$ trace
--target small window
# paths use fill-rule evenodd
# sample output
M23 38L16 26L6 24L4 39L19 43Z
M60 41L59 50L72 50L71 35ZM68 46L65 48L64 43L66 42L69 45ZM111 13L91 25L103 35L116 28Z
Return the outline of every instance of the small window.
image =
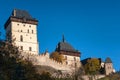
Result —
M65 63L68 64L68 62Z
M33 48L29 47L29 51L32 51L32 49Z
M22 25L25 26L25 25L26 24Z
M29 28L27 32L29 33Z
M75 63L75 67L77 67L77 63Z
M76 57L74 57L74 61L76 61Z
M18 24L17 24L18 26L20 25Z
M21 32L23 32L22 29Z
M28 26L31 28L31 25Z
M33 33L34 33L33 29L32 32Z
M21 34L20 39L20 41L23 42L23 36Z
M67 60L67 56L65 56L66 61Z
M20 50L23 50L23 46L20 46Z

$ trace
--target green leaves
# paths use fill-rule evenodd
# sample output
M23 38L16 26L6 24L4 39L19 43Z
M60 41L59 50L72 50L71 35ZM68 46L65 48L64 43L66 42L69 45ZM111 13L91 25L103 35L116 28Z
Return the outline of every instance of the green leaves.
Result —
M23 60L23 59L19 57L20 53L18 50L18 48L12 44L7 42L3 42L5 43L1 45L0 48L0 79L5 80L24 80L22 79L27 80L39 80L39 76L35 76L38 75L36 71L31 62L27 60Z

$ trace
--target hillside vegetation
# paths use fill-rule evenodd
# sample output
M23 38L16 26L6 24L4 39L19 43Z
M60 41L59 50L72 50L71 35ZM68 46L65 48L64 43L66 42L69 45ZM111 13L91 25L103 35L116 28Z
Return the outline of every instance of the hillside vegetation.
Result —
M110 75L100 79L98 80L120 80L120 72L116 72L116 73Z
M65 78L57 78L50 76L54 73L58 73L58 77L60 73L61 75L61 71L56 70L53 68L46 66L38 66L40 65L35 66L28 60L27 59L23 59L23 56L19 55L22 53L19 51L18 52L18 48L12 44L7 42L0 42L0 80L76 80L75 76L73 76Z

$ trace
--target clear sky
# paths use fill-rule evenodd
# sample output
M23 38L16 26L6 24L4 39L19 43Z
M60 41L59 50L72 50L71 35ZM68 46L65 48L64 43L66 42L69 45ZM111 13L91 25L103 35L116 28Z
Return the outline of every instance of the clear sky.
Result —
M0 0L0 31L2 32L2 36L0 38L6 39L5 38L4 24L10 15L13 9L18 8L16 9L20 9L27 10L35 19L39 20L38 31L38 36L40 51L42 54L47 48L49 52L53 52L55 50L56 46L62 39L62 34L66 35L65 36L66 41L72 45L73 47L81 52L81 59L84 59L88 57L97 57L97 58L101 57L104 61L106 57L110 57L112 59L114 66L116 70L120 70L120 1L114 0Z

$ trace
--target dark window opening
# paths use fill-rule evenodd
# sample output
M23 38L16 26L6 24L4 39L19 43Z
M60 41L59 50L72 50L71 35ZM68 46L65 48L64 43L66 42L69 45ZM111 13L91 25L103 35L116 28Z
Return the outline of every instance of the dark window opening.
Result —
M76 61L76 57L74 57L74 61Z
M20 50L23 50L23 46L20 46Z
M29 51L32 51L32 49L33 48L29 47Z
M34 33L33 29L32 32L33 33Z
M68 64L68 62L65 63Z
M27 32L29 33L29 28Z
M65 56L66 61L67 60L67 56Z
M23 36L21 34L20 39L20 41L23 42Z

